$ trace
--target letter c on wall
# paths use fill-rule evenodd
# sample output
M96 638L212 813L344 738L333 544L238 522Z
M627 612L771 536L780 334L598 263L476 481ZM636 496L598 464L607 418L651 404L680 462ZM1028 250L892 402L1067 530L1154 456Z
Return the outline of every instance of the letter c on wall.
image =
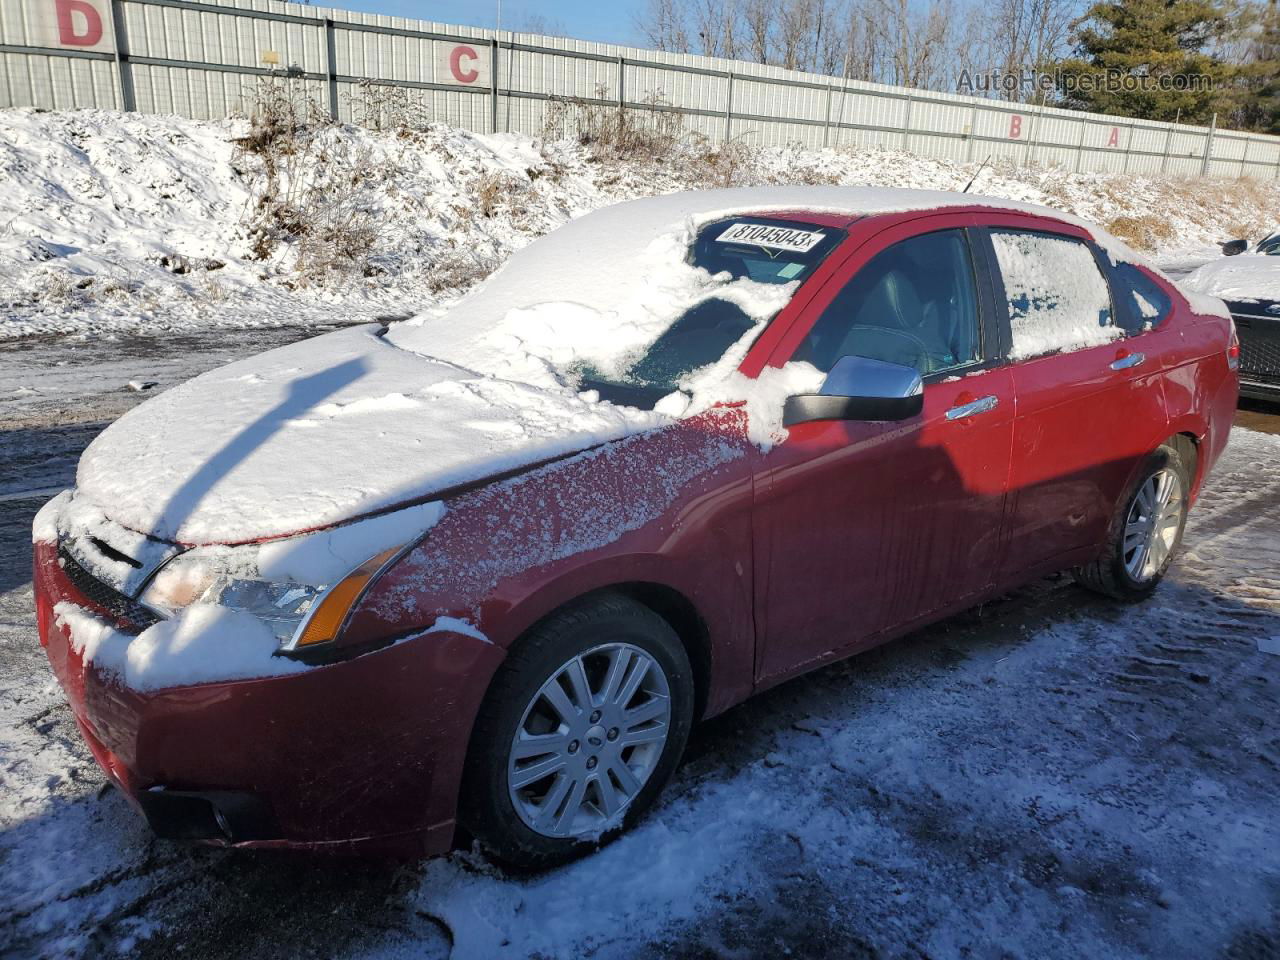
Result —
M472 67L463 67L464 59L469 63L479 59L477 52L471 47L463 45L454 47L449 56L449 68L456 82L467 84L473 83L479 78L479 71Z

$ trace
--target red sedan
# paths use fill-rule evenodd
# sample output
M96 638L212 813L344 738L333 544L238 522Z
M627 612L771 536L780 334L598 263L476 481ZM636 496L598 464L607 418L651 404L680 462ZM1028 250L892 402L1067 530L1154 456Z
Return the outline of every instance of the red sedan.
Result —
M161 835L235 845L382 849L428 855L450 849L461 825L502 861L538 868L575 857L619 834L650 808L678 763L692 724L788 678L884 642L1041 576L1069 568L1085 587L1133 601L1154 591L1178 548L1188 509L1226 442L1237 397L1236 339L1220 301L1188 298L1105 234L1041 209L953 194L806 187L802 189L719 191L633 202L585 216L519 253L483 287L452 307L402 325L341 331L206 374L143 405L104 432L82 459L76 488L53 501L36 520L35 589L41 640L94 756Z

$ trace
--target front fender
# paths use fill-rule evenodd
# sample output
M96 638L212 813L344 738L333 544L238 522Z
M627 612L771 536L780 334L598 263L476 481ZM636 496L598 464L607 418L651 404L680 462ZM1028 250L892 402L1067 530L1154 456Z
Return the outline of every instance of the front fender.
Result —
M758 450L747 440L744 411L719 408L659 430L633 436L462 495L447 502L445 515L425 539L378 579L354 611L346 632L353 643L430 628L440 616L467 620L499 648L507 649L535 622L571 600L601 588L637 582L659 584L684 596L698 611L710 631L712 663L708 709L743 698L750 690L753 663L751 485Z

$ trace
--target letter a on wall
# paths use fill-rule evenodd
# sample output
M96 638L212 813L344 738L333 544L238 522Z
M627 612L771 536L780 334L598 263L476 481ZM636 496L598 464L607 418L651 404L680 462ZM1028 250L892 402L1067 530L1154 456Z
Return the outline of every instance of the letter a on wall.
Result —
M1119 132L1118 127L1112 127L1106 144L1107 147L1117 147L1119 140Z
M114 32L109 0L24 0L32 33L31 41L34 45L62 49L110 52L114 50Z

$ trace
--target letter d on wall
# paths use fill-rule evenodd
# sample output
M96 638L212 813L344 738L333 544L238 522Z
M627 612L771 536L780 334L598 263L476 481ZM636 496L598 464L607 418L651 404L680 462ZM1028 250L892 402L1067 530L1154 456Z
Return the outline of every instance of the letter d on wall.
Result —
M113 25L109 0L25 0L35 44L47 47L111 52L114 48Z

